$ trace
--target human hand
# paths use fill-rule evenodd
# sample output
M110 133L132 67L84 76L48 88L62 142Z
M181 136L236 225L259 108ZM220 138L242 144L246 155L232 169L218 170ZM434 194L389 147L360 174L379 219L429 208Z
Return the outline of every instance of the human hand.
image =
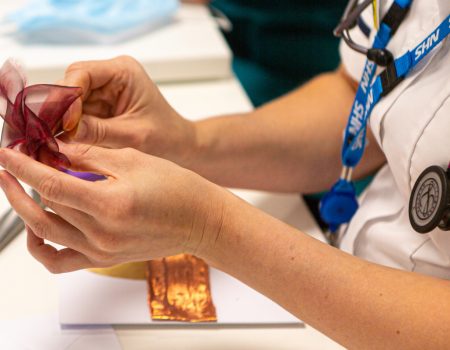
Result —
M70 160L75 170L104 174L108 179L92 183L76 178L42 164L15 150L0 149L0 163L6 171L0 171L0 184L12 206L27 225L28 237L28 247L32 255L54 273L66 272L93 267L104 267L132 261L142 261L182 253L197 254L203 244L210 241L220 231L223 206L227 192L197 175L168 161L147 155L133 149L110 150L92 146L60 143L61 150ZM43 203L53 210L56 214L44 210L28 196L15 178L27 183L41 195ZM44 239L67 247L59 251L44 241Z
M64 118L63 127L68 133L62 138L66 141L74 141L80 143L91 144L109 148L122 148L131 147L147 153L182 163L182 159L188 156L188 152L195 141L195 132L193 124L180 116L165 100L155 85L150 79L141 65L131 57L123 56L111 60L78 62L68 67L64 79L57 83L67 86L78 86L82 88L83 92L82 98L74 103Z

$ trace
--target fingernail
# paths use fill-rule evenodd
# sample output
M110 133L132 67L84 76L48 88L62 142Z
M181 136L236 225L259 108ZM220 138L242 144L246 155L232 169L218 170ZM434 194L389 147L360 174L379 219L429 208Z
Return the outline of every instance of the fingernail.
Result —
M63 119L63 129L66 131L70 131L76 128L77 124L79 120L79 112L82 108L82 104L81 99L77 99L68 109Z
M72 117L70 114L66 117L65 115L63 118L63 130L66 132L70 131L76 127L76 126L73 120L72 121Z

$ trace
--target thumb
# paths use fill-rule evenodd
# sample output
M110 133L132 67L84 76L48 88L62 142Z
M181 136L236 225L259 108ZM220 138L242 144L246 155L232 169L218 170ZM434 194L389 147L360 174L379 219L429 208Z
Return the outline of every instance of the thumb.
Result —
M83 115L76 129L67 134L68 141L72 141L87 144L111 148L121 148L129 146L133 138L133 134L137 132L135 129L134 133L130 128L120 117L108 118L100 118L88 115Z

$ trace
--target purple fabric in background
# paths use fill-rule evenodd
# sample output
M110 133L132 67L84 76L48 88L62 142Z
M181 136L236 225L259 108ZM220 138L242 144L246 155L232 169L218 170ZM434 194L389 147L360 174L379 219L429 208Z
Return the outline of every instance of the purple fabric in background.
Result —
M59 148L54 136L61 130L63 117L73 103L82 93L81 88L42 84L26 87L26 80L24 74L18 65L8 59L0 70L0 115L4 120L0 146L11 148L19 147L22 152L39 161L55 168L62 169L70 167L70 162L66 156L59 152Z

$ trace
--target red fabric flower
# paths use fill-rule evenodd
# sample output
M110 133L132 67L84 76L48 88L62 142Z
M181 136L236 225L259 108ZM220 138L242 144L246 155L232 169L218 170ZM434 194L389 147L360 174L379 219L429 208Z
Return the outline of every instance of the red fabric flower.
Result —
M20 150L35 159L58 169L70 167L70 162L64 154L60 153L54 135L61 131L63 117L73 103L82 93L81 88L44 84L34 85L26 87L26 79L19 66L8 60L0 70L0 115L4 120L4 124L1 137L0 146L11 148L19 147Z

